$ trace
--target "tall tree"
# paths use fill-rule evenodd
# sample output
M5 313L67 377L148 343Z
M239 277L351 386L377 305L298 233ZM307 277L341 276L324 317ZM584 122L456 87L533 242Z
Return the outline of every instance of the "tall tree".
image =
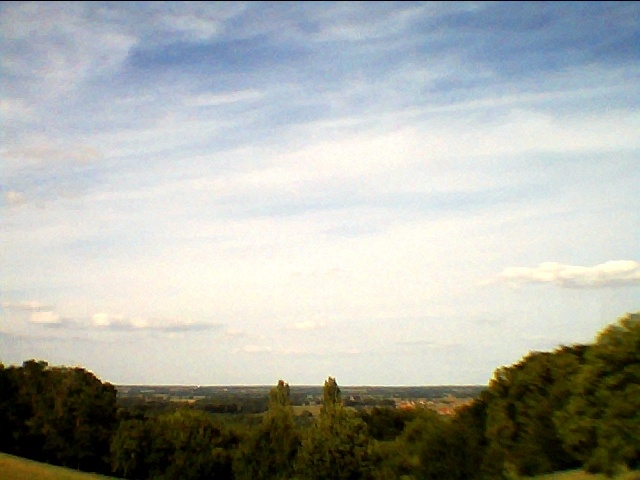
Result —
M324 382L323 393L323 408L325 413L329 413L335 410L337 407L342 406L341 391L334 377L330 377Z
M248 437L242 445L235 469L238 479L288 479L293 477L295 459L300 443L300 433L297 428L294 419L293 410L291 405L289 385L280 379L276 387L272 388L270 394L269 411L264 415L262 423L255 432Z
M368 479L376 477L376 458L374 454L374 442L368 433L366 424L359 418L345 410L341 403L340 390L334 378L330 377L325 381L323 394L324 402L324 407L316 423L307 430L296 462L296 472L299 478L311 480L345 480Z

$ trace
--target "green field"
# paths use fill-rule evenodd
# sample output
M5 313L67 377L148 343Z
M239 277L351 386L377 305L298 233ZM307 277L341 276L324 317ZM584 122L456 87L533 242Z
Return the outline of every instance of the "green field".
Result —
M115 478L92 474L79 472L65 468L48 465L1 453L0 454L0 480L106 480Z

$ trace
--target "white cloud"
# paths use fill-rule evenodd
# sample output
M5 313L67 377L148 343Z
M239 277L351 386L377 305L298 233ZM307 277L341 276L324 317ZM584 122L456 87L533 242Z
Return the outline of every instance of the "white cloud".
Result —
M60 315L52 311L35 311L31 313L29 321L32 323L41 324L57 324L61 323Z
M428 7L420 6L392 12L387 12L374 21L369 17L365 23L359 15L363 13L360 8L347 4L335 5L331 12L335 15L330 22L326 22L326 26L319 36L321 40L330 41L362 41L388 37L400 33L412 21L421 15ZM347 16L355 16L351 22L343 20Z
M325 326L325 322L306 321L301 322L293 323L292 328L296 330L315 330L321 328Z
M246 332L242 330L234 328L228 328L224 333L227 337L234 338L243 338L248 336L250 335Z
M144 318L139 317L135 317L131 319L128 322L133 328L140 329L148 328L150 326L148 320Z
M93 325L99 327L106 327L113 330L138 330L150 328L152 327L147 319L139 317L127 318L121 315L111 315L103 312L92 315Z
M13 191L9 191L4 194L4 200L8 206L17 206L22 205L26 203L26 196L21 192Z
M57 198L69 199L77 197L79 193L86 190L91 182L87 174L89 169L96 167L95 162L104 158L100 151L93 146L81 143L72 142L56 144L46 140L32 138L20 145L9 146L0 152L7 177L7 185L11 188L4 193L3 198L6 204L13 207L22 205L28 202L37 206L43 206L46 201Z
M185 37L190 40L203 41L219 35L225 32L225 22L241 14L247 9L247 5L242 2L220 3L205 3L196 2L182 4L176 12L168 15L165 11L160 18L162 27L173 34L177 34Z
M247 345L240 349L244 352L249 353L261 353L270 352L272 351L272 347L263 345Z
M93 326L110 330L121 331L135 330L136 331L152 331L164 333L173 336L193 331L199 331L216 329L222 325L212 323L175 319L156 319L152 321L146 318L140 317L134 317L128 318L121 315L113 315L103 312L93 314L92 319Z
M7 149L4 153L4 157L20 165L29 164L37 165L51 163L55 165L60 164L76 163L83 164L100 159L102 155L95 147L81 144L57 146L46 144L36 144L32 145Z
M637 148L640 116L632 112L612 111L604 115L570 118L539 112L534 108L517 110L496 119L475 122L463 114L469 110L465 108L453 118L442 118L442 114L422 112L417 115L428 117L413 124L379 126L354 134L320 135L316 125L312 124L297 127L300 137L312 139L298 148L293 142L286 150L273 152L266 148L247 147L249 154L237 150L222 155L236 162L246 158L250 168L239 168L191 180L194 191L207 191L216 198L227 195L236 198L257 197L322 200L333 190L349 191L353 195L382 197L391 193L480 192L487 189L505 189L505 184L516 185L532 180L521 175L515 164L510 168L502 163L502 157L509 155L539 154L565 152L570 153ZM250 158L262 158L261 164L251 164ZM410 121L396 114L395 122ZM496 168L505 171L502 175L495 175Z
M414 347L430 349L448 349L461 347L462 343L454 341L442 341L413 339L411 340L398 341L397 344L402 347Z
M97 313L92 316L94 326L95 325L101 327L105 326L110 326L115 319L116 322L122 320L122 317L115 318L106 313Z
M632 259L606 262L592 267L565 265L554 262L545 262L536 267L511 267L504 269L498 278L505 282L528 283L553 283L564 288L594 288L624 286L640 283L640 264Z
M356 348L349 348L351 349L347 349L339 353L346 355L359 355L364 352Z
M8 122L12 120L22 121L27 120L31 120L33 117L34 108L26 103L24 100L17 98L2 98L0 101L0 111L5 122Z
M37 301L13 302L4 301L2 304L2 308L7 310L28 311L33 311L38 312L51 310L51 307L43 304Z
M93 315L93 324L96 326L106 326L110 325L109 317L108 314L104 313L98 313Z
M285 348L278 352L279 354L287 356L292 355L290 356L307 355L311 355L315 354L307 349L297 346L293 346L295 347L289 347Z
M236 91L221 93L210 94L210 93L186 97L184 101L187 106L204 107L209 107L241 102L258 100L264 97L264 93L257 90L244 90L242 91Z

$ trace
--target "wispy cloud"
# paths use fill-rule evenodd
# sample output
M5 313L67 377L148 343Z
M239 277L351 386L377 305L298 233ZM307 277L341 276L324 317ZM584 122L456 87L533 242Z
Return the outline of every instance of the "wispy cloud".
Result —
M1 305L3 309L21 311L32 311L36 312L45 311L49 311L53 309L50 305L46 305L34 300L35 301L13 302L7 301L3 301Z
M22 166L32 164L52 164L56 166L61 163L67 165L75 163L86 163L93 161L102 157L95 147L85 145L65 146L59 146L39 145L20 148L13 148L9 149L4 152L4 157L21 165Z
M21 192L11 191L6 191L3 196L6 204L13 207L23 205L28 202L27 201L25 194Z
M36 324L51 325L60 324L62 320L60 315L52 311L42 310L44 311L35 311L30 314L29 321Z
M235 350L236 352L253 353L269 353L273 351L272 347L268 345L257 345L251 344L249 345L245 345L244 347Z
M307 331L320 329L326 326L326 322L318 322L309 320L307 321L297 322L291 325L290 328L295 330L302 331Z
M402 347L412 347L424 349L456 349L462 346L462 342L450 341L442 341L426 340L417 339L413 340L402 340L395 343Z
M222 93L208 93L196 95L185 98L184 102L187 106L202 107L213 107L227 104L231 104L241 102L253 101L261 99L265 94L257 90L244 90L242 91L234 91Z
M69 5L39 4L18 4L8 9L4 9L0 18L0 27L4 41L9 43L14 47L3 58L2 64L5 70L13 76L27 82L42 98L52 99L55 94L67 93L89 77L110 71L126 59L129 50L135 43L135 38L122 31L115 31L104 23L96 21L82 5ZM57 42L49 41L55 34Z
M93 325L96 327L115 330L134 330L147 329L150 325L147 319L137 317L131 318L127 318L121 315L110 315L106 313L97 313L92 316Z
M637 284L637 265L631 261L600 264L603 258L634 259L638 246L640 119L640 51L636 49L638 2L545 5L512 3L241 3L7 3L0 10L0 111L2 115L0 232L4 331L17 334L86 335L90 340L119 342L130 360L112 369L130 377L134 364L149 381L180 377L179 364L203 355L226 368L188 368L195 375L218 382L271 381L270 374L285 364L307 378L339 366L331 360L352 351L345 373L387 381L425 382L415 355L454 355L441 345L493 345L497 327L477 325L477 312L515 326L496 351L502 361L549 317L557 320L558 339L596 329L604 314L585 314L587 288L598 288L607 315L638 307L638 289L600 287ZM513 300L518 288L499 296L477 283L488 276L495 283L560 285L543 296ZM433 374L467 375L470 369L440 366ZM157 361L137 364L139 342ZM227 357L235 349L246 357L236 370ZM379 354L382 367L372 372L367 351ZM424 318L433 317L464 319L454 325ZM284 362L286 356L305 355L306 362ZM547 259L565 259L562 264L535 265ZM489 376L494 366L486 358L481 364ZM19 345L9 346L14 358L23 355ZM101 352L86 350L86 358L98 358Z
M592 288L619 287L640 284L640 263L632 260L611 261L590 267L566 265L554 262L545 262L536 267L508 267L498 276L499 280L512 283L551 283L566 288Z
M214 330L222 328L222 324L169 319L170 320L152 320L140 317L134 317L130 318L119 315L112 315L103 312L92 315L92 323L95 328L116 331L151 331L167 333L184 333Z
M0 98L0 111L5 121L23 122L32 119L34 112L34 107L26 104L24 100L19 98Z
M243 330L235 328L228 328L224 331L224 335L230 338L245 338L250 336L252 335Z

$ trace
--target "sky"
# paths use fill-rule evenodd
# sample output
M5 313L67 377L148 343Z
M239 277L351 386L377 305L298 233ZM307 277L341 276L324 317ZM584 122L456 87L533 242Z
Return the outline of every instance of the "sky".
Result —
M81 366L115 384L276 384L320 384L331 374L342 385L486 384L499 366L513 364L528 352L593 341L600 330L640 306L640 2L359 3L244 3L4 2L0 4L0 362L9 366L35 357L54 365Z

